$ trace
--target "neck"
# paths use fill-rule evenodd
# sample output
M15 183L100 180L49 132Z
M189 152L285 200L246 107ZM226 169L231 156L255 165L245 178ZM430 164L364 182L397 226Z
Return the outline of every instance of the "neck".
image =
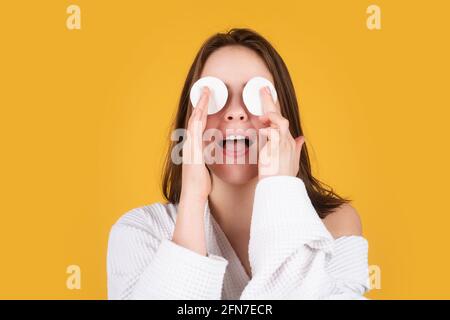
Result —
M252 213L255 187L258 181L258 177L256 177L245 184L239 185L228 184L213 174L212 175L212 190L208 199L211 213L224 231L230 234L243 233L249 233Z

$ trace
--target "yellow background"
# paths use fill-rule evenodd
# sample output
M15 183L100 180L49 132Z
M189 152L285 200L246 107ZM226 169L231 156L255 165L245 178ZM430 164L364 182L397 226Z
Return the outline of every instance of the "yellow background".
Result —
M301 112L316 174L340 193L352 199L363 220L364 232L370 243L369 263L381 267L381 289L372 291L368 296L375 299L412 298L450 298L448 239L449 233L448 184L450 180L448 143L449 97L449 1L444 1L234 1L2 1L0 8L1 57L0 62L0 139L1 143L0 172L0 298L106 299L106 249L109 229L116 219L130 209L162 200L159 179L168 130L189 65L202 42L211 34L234 27L251 27L269 39L288 64L299 98ZM366 27L366 8L374 2L382 9L382 30L370 32ZM66 285L66 267L72 264L81 266L81 290L67 290ZM66 9L72 3L81 7L81 30L67 30Z

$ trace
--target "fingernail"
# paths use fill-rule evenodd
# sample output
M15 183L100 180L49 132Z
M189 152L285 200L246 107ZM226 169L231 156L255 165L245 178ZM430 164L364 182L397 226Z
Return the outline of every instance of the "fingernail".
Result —
M261 87L259 90L260 94L263 93L263 95L266 91L266 88L265 87Z

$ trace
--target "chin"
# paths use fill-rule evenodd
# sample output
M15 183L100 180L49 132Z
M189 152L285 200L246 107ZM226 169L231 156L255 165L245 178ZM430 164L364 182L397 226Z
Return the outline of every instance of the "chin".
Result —
M242 185L247 183L251 181L258 176L258 169L257 165L253 164L215 164L209 166L211 172L221 180L226 183L234 185Z

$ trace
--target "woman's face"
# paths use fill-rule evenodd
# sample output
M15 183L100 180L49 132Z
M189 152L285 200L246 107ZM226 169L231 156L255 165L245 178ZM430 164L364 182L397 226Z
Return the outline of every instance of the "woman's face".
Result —
M212 129L219 130L224 138L233 133L246 135L250 132L256 132L257 135L259 129L266 126L254 115L247 110L242 97L242 92L245 85L250 79L256 76L262 76L274 83L273 77L260 56L255 52L243 46L227 46L219 49L210 55L206 62L200 77L211 76L219 78L226 84L228 91L228 99L226 105L218 112L208 116L205 130ZM227 141L224 148L216 147L215 152L222 152L223 162L207 165L213 174L225 182L232 184L244 184L258 176L258 166L256 161L250 159L250 153L257 154L260 147L255 139L257 136L253 136L254 144L244 150L245 143L236 141L234 147ZM217 142L206 141L204 146ZM277 109L280 106L277 101ZM234 150L238 152L229 152Z

